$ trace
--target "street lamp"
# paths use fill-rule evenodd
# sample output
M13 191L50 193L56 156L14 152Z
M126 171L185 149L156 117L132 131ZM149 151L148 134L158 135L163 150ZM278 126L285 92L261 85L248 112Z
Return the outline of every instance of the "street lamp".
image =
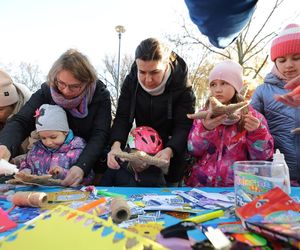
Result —
M117 74L117 81L116 85L117 93L117 100L119 96L119 89L120 73L120 60L121 44L121 39L122 33L126 32L125 31L125 27L121 25L119 25L115 27L115 29L118 34L119 41L118 56Z

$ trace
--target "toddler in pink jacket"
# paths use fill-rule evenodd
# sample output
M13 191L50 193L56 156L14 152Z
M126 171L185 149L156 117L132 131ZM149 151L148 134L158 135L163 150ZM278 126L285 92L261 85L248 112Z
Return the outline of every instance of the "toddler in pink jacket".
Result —
M235 161L252 160L265 160L272 159L274 143L264 116L249 106L249 112L241 118L242 114L237 114L237 119L233 120L229 120L227 115L221 115L213 118L210 111L204 119L195 119L194 115L188 115L188 117L194 120L188 139L188 152L197 159L191 170L188 177L184 180L187 186L209 186L213 187L222 186L233 186L234 180L233 165ZM217 64L210 73L209 78L209 86L212 96L225 105L238 102L238 94L241 90L243 86L242 73L242 67L233 61L229 60Z

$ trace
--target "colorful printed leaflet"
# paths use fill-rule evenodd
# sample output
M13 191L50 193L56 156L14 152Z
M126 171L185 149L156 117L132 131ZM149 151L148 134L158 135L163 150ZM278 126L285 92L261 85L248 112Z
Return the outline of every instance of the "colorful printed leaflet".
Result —
M260 196L246 205L236 210L237 215L242 219L246 228L252 231L254 231L267 237L286 242L300 249L300 205L278 187L277 187L266 193Z
M274 177L260 176L261 173L253 174L245 172L239 171L235 171L235 185L236 203L236 207L240 207L250 202L259 196L269 191L275 187L284 187L284 178Z
M2 240L0 244L0 249L10 250L11 249L33 250L44 249L42 250L65 249L70 250L95 249L97 248L114 250L125 249L135 250L142 249L151 249L164 250L166 248L155 242L136 234L120 228L117 225L113 224L111 220L107 221L86 213L74 210L64 206L58 206L50 212L38 219L34 221L34 223L24 227ZM69 216L75 214L77 215L70 218Z
M172 191L172 194L175 194L182 197L186 203L187 202L188 202L198 207L211 210L220 209L225 209L233 206L234 204L234 193L232 192L227 192L215 193L205 192L199 189L195 188L191 189L193 190L188 191L176 190Z

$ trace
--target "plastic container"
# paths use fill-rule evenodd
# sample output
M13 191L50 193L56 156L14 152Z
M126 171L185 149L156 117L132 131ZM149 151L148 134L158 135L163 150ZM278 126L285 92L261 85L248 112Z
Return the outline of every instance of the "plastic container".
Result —
M285 188L285 176L280 174L284 168L284 164L279 162L257 161L238 161L234 163L234 176L235 198L235 202L236 208L240 207L250 202L256 198L260 195L265 193L277 186L284 190Z
M284 176L285 181L284 182L283 191L287 193L289 195L291 192L290 180L289 169L285 161L284 155L281 153L279 149L276 149L275 155L274 153L273 156L273 160L272 175L273 177L277 177Z

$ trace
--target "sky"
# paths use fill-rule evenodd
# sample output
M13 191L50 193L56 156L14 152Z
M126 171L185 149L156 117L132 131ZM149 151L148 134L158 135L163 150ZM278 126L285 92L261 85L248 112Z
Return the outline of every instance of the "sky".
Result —
M49 69L54 61L65 51L70 48L75 48L87 55L94 65L100 64L104 58L105 54L117 54L119 42L115 26L119 25L123 25L126 30L121 39L121 52L126 53L133 53L139 42L148 37L160 37L163 32L171 32L174 27L174 23L180 14L187 16L189 12L183 0L153 0L149 1L141 0L25 0L0 0L0 25L1 29L0 52L0 63L15 63L19 61L24 61L38 64L44 69Z
M46 74L55 60L65 51L70 48L75 48L87 55L96 68L101 65L105 55L117 55L119 39L114 26L123 25L126 30L122 35L121 46L121 54L134 54L135 47L144 39L150 37L164 38L164 34L175 34L180 28L180 23L182 16L187 22L192 24L184 0L78 0L0 0L0 26L1 30L0 47L0 64L17 64L22 61L37 64ZM297 1L293 0L285 0L286 4L276 21L284 22L283 17L294 22L300 23L300 18L292 15ZM259 4L272 4L274 0L260 0ZM262 11L264 6L258 6L258 10Z

